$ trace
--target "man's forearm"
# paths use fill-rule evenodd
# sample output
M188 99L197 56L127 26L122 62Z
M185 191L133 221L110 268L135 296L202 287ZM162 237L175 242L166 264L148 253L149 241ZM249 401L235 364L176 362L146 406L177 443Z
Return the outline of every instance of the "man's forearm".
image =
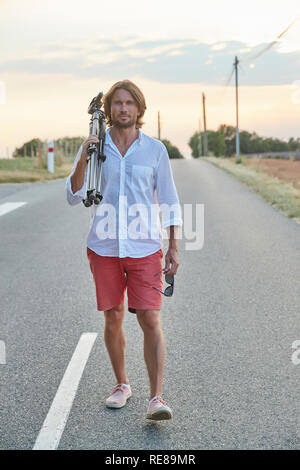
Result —
M177 250L178 246L178 239L177 241L178 227L176 226L171 226L167 227L167 230L169 238L169 247L176 248Z
M77 163L76 169L71 177L71 184L72 192L75 193L83 186L86 166L87 164L86 159L82 159L80 158Z
M165 269L164 267L165 274L174 275L176 274L179 264L178 255L177 238L177 234L178 226L170 226L166 228L169 238L169 247L165 256Z

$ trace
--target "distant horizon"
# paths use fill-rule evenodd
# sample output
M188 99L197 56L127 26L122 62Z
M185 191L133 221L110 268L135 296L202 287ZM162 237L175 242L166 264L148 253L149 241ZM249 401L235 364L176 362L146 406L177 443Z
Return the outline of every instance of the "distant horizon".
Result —
M266 138L278 139L287 143L290 138L299 139L300 139L300 131L298 136L294 136L286 137L281 138L277 136L263 135L262 135L255 130L252 130L239 128L239 132L247 132L251 134L255 133L260 137L265 139ZM53 137L52 141L53 140L63 139L66 138L72 139L79 138L85 138L85 136L83 135L72 135L74 136L68 135L61 135L63 136ZM236 126L235 125L222 122L215 128L207 128L207 132L210 131L214 131L214 132L218 131L219 126L224 125L228 127L233 127L235 130ZM46 139L41 139L37 136L36 136L29 139L19 146L19 148L26 143L27 143L35 139L38 139L44 142ZM170 140L173 145L173 142L167 136L163 136L160 140ZM191 138L194 133L199 132L199 131L195 129L193 133L192 132L190 136ZM159 138L155 135L150 135L150 137L155 138ZM145 133L142 127L140 130ZM205 131L201 131L202 133ZM17 148L17 146L14 147Z
M246 129L239 129L239 132L248 132L251 134L255 133L259 137L265 139L271 138L272 139L277 139L283 142L287 143L291 137L295 139L295 140L300 139L300 135L296 137L291 135L289 138L281 138L274 136L265 136L261 135L255 131L250 131ZM27 143L33 140L38 139L42 142L46 142L48 140L43 140L36 136L26 141L21 145L17 147L17 146L13 149L10 158L12 158L12 155L16 148L20 148ZM63 136L53 138L54 141L60 139L64 139L64 138L68 139L85 138L85 136L68 136ZM192 151L183 151L179 148L178 148L180 152L184 155L185 158L192 158ZM167 137L161 137L160 141L161 140L169 140L171 144L176 146L172 141L172 140ZM213 131L217 132L218 128L214 129L208 128L207 131ZM0 159L7 158L3 155L0 150ZM230 124L222 123L219 125L224 125L229 126L236 128ZM159 138L156 136L152 135L151 138ZM193 134L191 134L191 138L196 131L195 130ZM141 131L144 132L142 128L141 127ZM271 151L265 153L271 153ZM76 154L73 158L75 159ZM276 153L281 153L280 151ZM293 151L288 151L291 152ZM263 152L258 152L261 153Z

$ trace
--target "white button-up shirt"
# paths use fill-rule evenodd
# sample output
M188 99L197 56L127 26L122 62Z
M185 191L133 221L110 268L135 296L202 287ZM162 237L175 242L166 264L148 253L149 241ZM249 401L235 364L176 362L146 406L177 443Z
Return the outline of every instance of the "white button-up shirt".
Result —
M91 216L90 229L86 240L88 248L100 255L107 256L142 258L154 253L163 247L162 229L172 225L182 226L181 209L173 177L169 158L166 148L162 142L148 136L139 130L139 136L132 144L123 157L110 136L110 128L106 132L104 151L106 159L102 166L102 174L100 191L103 197L99 205L90 206ZM81 154L81 146L74 161L73 168L66 182L67 201L71 205L79 204L86 197L87 175L87 166L85 172L84 184L76 193L72 193L71 178ZM162 219L162 224L159 217L160 211Z

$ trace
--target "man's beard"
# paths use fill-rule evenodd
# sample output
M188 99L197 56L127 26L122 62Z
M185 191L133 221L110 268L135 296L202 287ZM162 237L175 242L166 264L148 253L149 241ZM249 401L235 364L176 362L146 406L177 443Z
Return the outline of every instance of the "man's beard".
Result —
M134 119L129 119L128 121L124 122L120 121L116 119L112 119L112 125L117 128L123 129L128 128L135 126L136 123Z

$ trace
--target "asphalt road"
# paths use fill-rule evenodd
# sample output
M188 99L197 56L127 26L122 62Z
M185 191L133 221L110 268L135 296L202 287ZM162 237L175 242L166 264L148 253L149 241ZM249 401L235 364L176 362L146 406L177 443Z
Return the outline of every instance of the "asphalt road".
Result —
M85 241L89 226L89 210L82 205L72 207L67 204L63 180L44 183L0 186L0 206L8 202L27 202L22 206L0 217L0 299L1 304L0 337L2 348L2 364L0 356L0 449L33 449L49 411L60 390L60 406L66 405L72 393L61 385L72 357L84 333L94 333L86 359L82 366L82 375L57 442L57 449L300 449L299 390L300 365L292 361L293 343L300 338L300 295L299 291L300 253L300 226L288 219L235 179L207 162L197 161L171 161L181 204L192 204L195 213L196 204L204 204L204 243L202 249L188 250L185 237L179 242L180 266L175 279L175 290L173 298L163 300L162 316L167 348L163 396L173 409L174 416L171 421L155 423L146 421L148 382L143 357L143 337L134 315L127 311L124 326L127 339L127 369L134 395L122 410L110 410L105 407L105 400L114 385L114 379L103 341L103 314L97 311L94 286L86 255Z

